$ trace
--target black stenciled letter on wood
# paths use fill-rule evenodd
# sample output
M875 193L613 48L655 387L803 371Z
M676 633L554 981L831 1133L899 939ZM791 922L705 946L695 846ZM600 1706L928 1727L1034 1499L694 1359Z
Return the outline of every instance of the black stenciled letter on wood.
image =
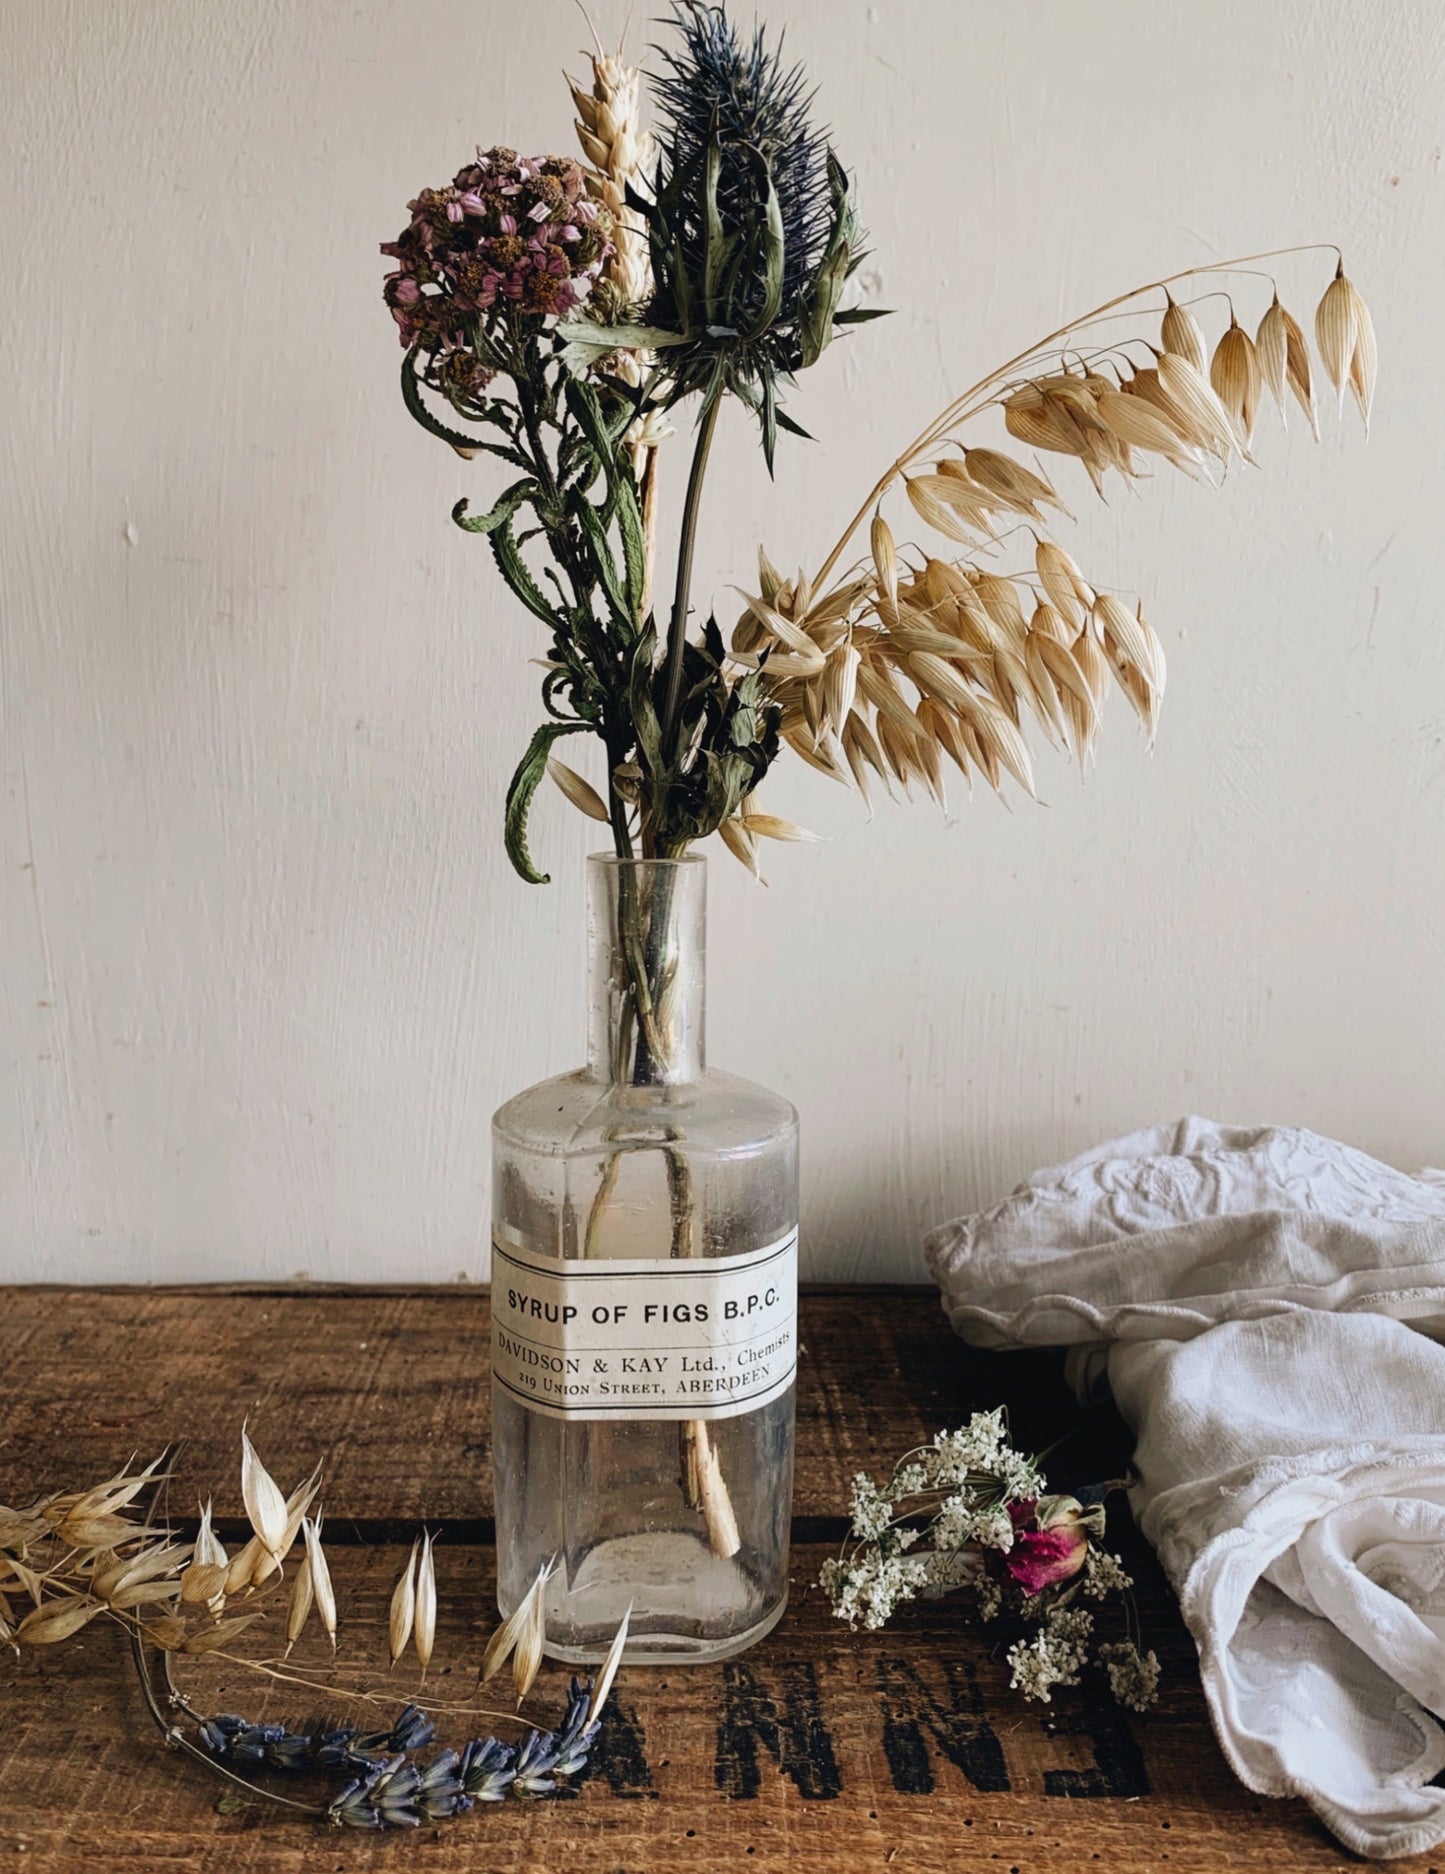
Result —
M626 1799L656 1799L657 1793L646 1757L645 1732L635 1710L625 1710L614 1697L603 1712L599 1737L580 1781L603 1777L612 1795Z
M781 1772L792 1779L805 1800L830 1800L841 1794L842 1780L833 1745L823 1719L815 1670L810 1662L791 1662L778 1669L784 1686L782 1711L750 1667L732 1660L724 1665L723 1715L718 1727L714 1780L728 1799L756 1799L761 1783L759 1744L775 1760Z
M1089 1770L1059 1769L1044 1771L1044 1794L1053 1797L1082 1798L1138 1798L1152 1793L1144 1758L1124 1713L1099 1687L1087 1684L1076 1707L1062 1708L1046 1722L1049 1735L1088 1736L1093 1743L1096 1768Z
M987 1792L1008 1792L1010 1784L1001 1744L988 1720L973 1668L968 1662L944 1661L946 1696L941 1701L925 1683L914 1665L899 1656L880 1656L876 1669L883 1724L883 1745L894 1789L903 1794L929 1794L936 1784L925 1728L938 1751L961 1771L976 1789Z

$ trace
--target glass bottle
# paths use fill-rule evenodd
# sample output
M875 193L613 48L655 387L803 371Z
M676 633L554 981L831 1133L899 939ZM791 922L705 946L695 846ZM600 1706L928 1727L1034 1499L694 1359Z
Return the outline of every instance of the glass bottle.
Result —
M630 1606L628 1660L718 1659L742 1650L771 1630L786 1606L793 1449L796 1336L797 1115L789 1102L704 1062L705 860L634 860L596 854L588 863L590 1007L587 1067L543 1082L502 1105L493 1122L493 1431L499 1608L507 1616L545 1569L546 1652L577 1663L600 1659Z

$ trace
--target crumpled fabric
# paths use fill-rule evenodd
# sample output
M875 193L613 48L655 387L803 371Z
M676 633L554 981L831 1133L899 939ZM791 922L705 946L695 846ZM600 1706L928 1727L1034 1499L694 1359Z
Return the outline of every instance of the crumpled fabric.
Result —
M1445 1788L1429 1788L1445 1761L1445 1535L1445 1211L1445 1173L1406 1174L1318 1134L1291 1128L1236 1129L1195 1117L1118 1139L1032 1177L1000 1205L932 1231L925 1252L953 1326L967 1342L994 1349L1062 1346L1081 1394L1107 1386L1138 1438L1132 1510L1172 1581L1199 1652L1202 1682L1219 1743L1242 1782L1262 1795L1303 1797L1347 1848L1375 1859L1422 1853L1445 1841Z

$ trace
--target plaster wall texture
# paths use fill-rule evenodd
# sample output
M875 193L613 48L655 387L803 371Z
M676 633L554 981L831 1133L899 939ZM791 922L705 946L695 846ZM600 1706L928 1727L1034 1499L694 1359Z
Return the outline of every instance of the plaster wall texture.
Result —
M0 22L0 214L7 411L0 438L0 1274L9 1280L442 1279L484 1276L489 1111L505 1094L579 1059L583 1041L582 860L594 830L544 792L534 834L557 883L530 890L509 873L499 836L503 789L536 718L538 636L447 510L493 485L405 418L377 251L419 185L445 181L477 142L569 149L570 113L558 66L580 67L584 25L563 0L522 8L448 0L9 0ZM1169 473L1103 507L1061 466L1080 520L1060 536L1103 583L1141 596L1171 655L1171 689L1152 756L1116 700L1090 777L1042 762L1045 802L882 805L875 818L798 763L779 764L767 802L828 838L770 854L764 893L719 849L713 863L711 1054L794 1099L805 1121L804 1273L820 1278L920 1278L920 1231L1101 1136L1183 1111L1311 1124L1408 1166L1445 1154L1445 372L1445 10L1433 0L1014 0L776 0L770 15L811 69L873 235L865 292L897 315L862 329L805 379L790 408L820 440L783 443L775 485L741 416L726 425L704 527L698 592L730 624L760 540L783 565L816 562L877 471L952 393L1071 314L1175 268L1297 242L1336 238L1376 311L1384 367L1372 438L1330 415L1321 446L1266 414L1253 470L1210 492ZM1281 264L1284 297L1307 317L1331 267L1318 255ZM1241 317L1257 320L1269 287L1240 280Z

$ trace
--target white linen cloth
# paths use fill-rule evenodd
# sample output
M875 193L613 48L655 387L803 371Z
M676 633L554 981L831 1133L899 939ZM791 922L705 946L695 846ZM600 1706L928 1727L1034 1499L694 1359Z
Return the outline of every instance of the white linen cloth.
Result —
M1445 1346L1445 1175L1408 1176L1340 1143L1294 1128L1240 1130L1193 1118L1116 1140L1032 1178L997 1207L932 1232L925 1251L955 1329L981 1347L1066 1346L1081 1391L1105 1379L1138 1438L1132 1509L1180 1595L1219 1743L1242 1781L1261 1794L1302 1796L1349 1849L1379 1859L1424 1852L1445 1840L1445 1789L1427 1786L1445 1766L1445 1733L1429 1714L1445 1715Z

